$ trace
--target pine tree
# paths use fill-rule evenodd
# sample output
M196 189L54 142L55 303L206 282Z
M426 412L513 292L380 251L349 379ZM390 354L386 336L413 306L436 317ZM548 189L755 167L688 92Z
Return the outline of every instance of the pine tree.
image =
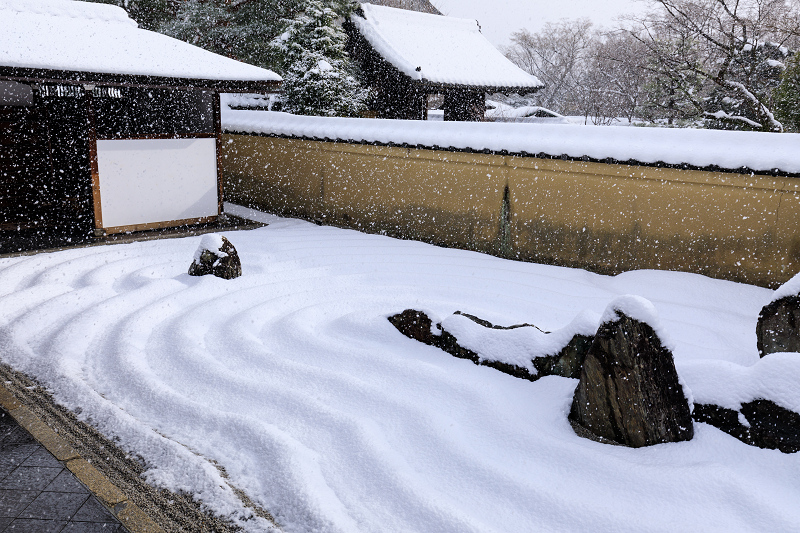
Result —
M795 53L788 62L785 70L783 74L781 83L774 93L773 96L775 104L776 118L782 122L786 131L795 132L800 132L800 53Z
M226 45L224 54L244 62L278 71L279 67L272 52L271 41L283 32L285 19L294 17L303 10L308 3L308 0L213 0L217 3L224 5L227 12L226 16L221 18L219 25L224 26L231 35Z
M308 0L92 0L88 1L111 4L123 7L142 28L162 33L190 43L213 52L255 65L277 70L269 43L283 30L286 18L293 17L303 9ZM334 5L338 5L344 0L334 0Z
M131 18L135 20L141 28L157 32L162 25L173 18L177 9L178 0L87 0L93 2L111 4L125 9Z
M234 50L238 31L224 2L215 0L186 0L180 4L173 18L163 23L159 28L160 32L202 48L222 55L231 56L236 55Z
M270 43L279 65L279 72L284 76L284 110L294 114L327 116L356 116L364 109L368 93L353 75L354 69L345 50L347 35L337 22L341 14L317 0L310 0L301 14L286 22L285 32Z
M302 9L307 0L241 0L237 2L231 2L227 0L185 0L180 3L173 19L162 25L158 31L203 48L241 61L275 70L277 69L269 44L282 30L285 18L293 16Z

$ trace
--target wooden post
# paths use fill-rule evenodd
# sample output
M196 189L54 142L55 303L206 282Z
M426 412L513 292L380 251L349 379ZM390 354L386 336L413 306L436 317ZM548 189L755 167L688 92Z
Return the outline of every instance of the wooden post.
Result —
M221 136L222 132L221 123L221 94L217 90L213 94L215 130L217 170L218 196L218 217L222 215L224 209L223 196L222 164L221 153Z
M86 110L88 121L88 134L89 154L91 173L93 202L95 225L95 236L101 236L104 234L103 228L99 170L98 164L97 141L96 121L93 103L93 92L95 85L91 84L87 84L83 86L85 92Z

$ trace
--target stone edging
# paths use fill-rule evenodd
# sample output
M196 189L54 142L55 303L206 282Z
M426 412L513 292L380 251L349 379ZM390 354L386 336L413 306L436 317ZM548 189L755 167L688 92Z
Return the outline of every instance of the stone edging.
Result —
M0 404L17 422L62 463L104 504L131 533L164 533L164 531L103 474L77 453L64 439L17 399L4 385L0 382Z

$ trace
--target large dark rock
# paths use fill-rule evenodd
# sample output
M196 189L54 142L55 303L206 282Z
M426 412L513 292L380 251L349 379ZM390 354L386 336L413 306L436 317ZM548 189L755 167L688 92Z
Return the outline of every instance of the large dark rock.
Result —
M599 437L630 447L641 447L660 443L690 440L693 436L693 424L690 409L677 375L671 352L666 348L650 325L616 311L617 319L601 325L585 358L569 416L571 422Z
M800 352L800 296L795 295L781 298L770 303L762 308L758 318L756 331L758 352L761 357L771 353L786 352Z
M592 337L578 334L574 335L568 344L557 353L549 356L536 357L532 362L538 373L533 374L526 368L503 362L483 358L477 353L460 345L457 338L438 324L434 325L431 319L424 312L408 309L387 319L402 333L410 338L438 348L456 357L470 360L478 365L490 367L513 376L533 381L547 375L578 378L583 360L592 343ZM488 329L503 330L531 327L548 334L536 326L526 323L509 326L495 325L488 321L457 310L455 314L461 315Z
M193 261L188 272L190 276L201 276L210 274L225 279L233 279L242 275L241 261L235 248L226 237L213 234L209 234L204 236L197 250Z
M768 449L777 449L784 453L794 453L800 451L800 414L782 407L769 400L757 399L743 404L740 411L709 404L696 404L694 409L693 416L696 421L707 423L750 445Z
M460 345L457 338L440 325L439 326L442 331L439 343L439 347L448 353L456 357L467 359L478 365L491 367L504 373L517 377L533 381L541 377L535 374L531 374L527 368L499 361L483 358L477 353ZM501 330L508 330L526 327L537 327L526 323L509 326L499 326L473 315L457 311L453 314L463 316L479 325L488 329Z
M532 373L526 368L496 360L481 358L479 354L460 345L459 344L457 338L447 331L443 329L438 347L450 354L456 357L470 360L477 365L490 367L512 376L533 381L542 376Z

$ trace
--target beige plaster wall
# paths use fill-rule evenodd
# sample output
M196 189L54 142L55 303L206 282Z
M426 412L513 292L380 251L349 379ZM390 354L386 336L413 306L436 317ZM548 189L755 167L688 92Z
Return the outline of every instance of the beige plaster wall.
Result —
M223 135L222 147L226 199L284 215L298 216L327 223L521 259L581 267L608 273L645 268L678 270L775 287L800 270L800 180L791 178L568 161L237 135Z

